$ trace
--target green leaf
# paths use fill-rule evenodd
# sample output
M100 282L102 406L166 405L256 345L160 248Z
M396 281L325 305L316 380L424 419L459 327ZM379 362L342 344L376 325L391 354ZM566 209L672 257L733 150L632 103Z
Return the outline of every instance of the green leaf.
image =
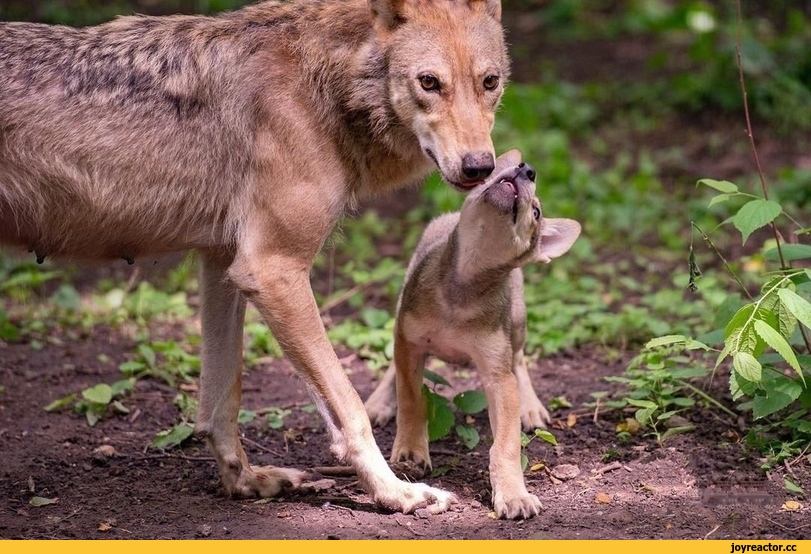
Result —
M664 346L675 344L679 344L686 343L688 339L683 335L667 335L652 339L645 344L644 347L646 349L651 349Z
M697 183L699 185L704 185L719 191L725 193L729 194L738 192L738 188L735 184L725 180L721 181L710 179L699 179Z
M430 391L427 387L423 386L423 393L426 399L427 407L429 441L435 441L447 436L454 424L454 415L449 406L448 400L442 396Z
M154 350L148 345L143 343L138 345L137 350L138 352L149 368L154 369L156 365L156 355Z
M799 244L783 244L781 247L784 258L787 262L811 258L811 245ZM780 261L778 248L773 248L763 253L764 258L769 261L776 262Z
M720 194L713 196L708 205L710 207L725 202L735 195L733 194Z
M238 413L237 422L239 424L246 424L252 422L257 416L256 411L250 410L240 409Z
M771 200L755 199L745 204L732 219L734 226L741 232L744 244L751 234L756 230L770 223L782 213L782 208L780 204Z
M165 449L174 447L179 445L193 434L193 428L191 425L184 423L180 423L172 428L158 433L154 439L152 445L153 448Z
M661 436L660 441L664 442L670 438L677 435L686 433L691 432L696 429L694 425L687 425L683 426L673 427L666 430Z
M760 363L753 355L747 352L737 352L733 357L733 367L742 377L749 381L756 383L760 382L762 377L762 367Z
M793 493L798 494L806 494L802 487L798 486L786 477L784 477L784 482L786 490Z
M43 408L47 412L52 412L57 411L72 404L75 400L76 396L75 394L69 394L50 403Z
M546 430L536 428L534 432L535 436L539 438L544 441L553 445L558 445L557 440L555 436L550 432Z
M805 326L811 328L811 303L791 290L786 288L778 291L781 300L786 309L790 312Z
M126 379L120 380L111 385L111 391L113 398L121 394L126 391L130 390L134 387L136 380L135 378L130 378Z
M102 383L93 387L83 390L81 394L83 398L92 403L103 405L109 404L113 397L112 388L106 384Z
M382 310L375 308L366 308L360 311L360 315L361 319L365 325L374 329L382 329L391 317L388 311Z
M764 387L766 391L766 395L759 395L755 396L752 402L753 410L753 418L758 419L770 415L790 405L802 394L803 388L797 381L783 377L780 377L768 383Z
M461 412L465 414L475 414L480 412L487 408L487 400L485 395L483 392L475 390L470 390L459 393L455 396L453 400L454 403Z
M478 432L474 427L466 425L457 425L455 429L456 433L462 440L464 445L470 450L474 449L480 440L480 436Z
M630 405L643 408L650 409L654 409L659 408L657 404L651 401L635 399L631 398L626 398L626 400Z
M424 371L424 378L431 382L432 382L438 385L442 385L450 387L452 385L447 380L440 375L430 370L426 369Z
M754 329L768 345L778 353L800 376L804 383L804 378L802 374L802 370L795 354L793 350L785 338L773 328L762 320L754 320Z

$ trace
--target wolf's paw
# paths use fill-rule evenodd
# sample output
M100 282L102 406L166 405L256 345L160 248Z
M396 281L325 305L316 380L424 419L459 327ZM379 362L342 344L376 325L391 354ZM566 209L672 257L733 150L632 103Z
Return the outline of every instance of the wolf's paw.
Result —
M494 510L497 517L501 519L528 519L540 513L542 505L537 496L528 493L524 493L510 498L506 498L502 495L496 494L494 500Z
M228 494L234 497L242 498L261 497L259 498L273 497L285 492L289 492L297 489L305 482L312 478L311 474L307 472L288 468L281 468L270 466L251 466L247 468L243 468L235 479L223 479L223 484Z
M390 510L405 513L411 513L420 508L425 508L429 513L434 514L445 512L454 504L458 502L452 493L420 483L408 483L396 480L396 485L387 487L373 496L375 502L380 506Z

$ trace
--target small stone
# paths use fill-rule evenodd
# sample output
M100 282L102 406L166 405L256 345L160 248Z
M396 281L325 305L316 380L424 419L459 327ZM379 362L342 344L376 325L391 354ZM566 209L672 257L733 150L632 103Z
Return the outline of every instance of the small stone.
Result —
M211 525L207 524L203 524L199 526L198 526L196 530L196 535L202 537L207 537L211 535L212 530Z
M572 464L561 464L552 469L551 470L551 475L557 479L564 481L573 479L580 475L581 472L579 466Z

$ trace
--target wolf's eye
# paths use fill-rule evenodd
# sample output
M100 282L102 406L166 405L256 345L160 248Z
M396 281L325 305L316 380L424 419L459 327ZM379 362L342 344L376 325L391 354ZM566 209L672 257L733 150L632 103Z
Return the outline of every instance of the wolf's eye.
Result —
M483 85L486 90L491 91L498 87L500 81L498 76L494 75L489 75L484 78Z
M419 81L422 88L427 91L436 91L440 90L440 84L439 79L432 75L428 74L419 77Z
M541 214L541 212L539 208L535 206L533 206L533 216L536 221L540 218Z

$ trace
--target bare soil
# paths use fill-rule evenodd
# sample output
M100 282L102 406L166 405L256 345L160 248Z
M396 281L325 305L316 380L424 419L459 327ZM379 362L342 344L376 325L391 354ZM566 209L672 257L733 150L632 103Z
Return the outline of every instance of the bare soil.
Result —
M323 488L263 501L227 499L219 485L215 464L203 445L193 439L181 449L162 452L149 448L155 433L178 422L173 389L155 380L141 380L125 402L130 415L109 415L90 428L82 415L70 412L46 413L42 407L72 391L121 378L118 368L137 343L122 330L97 327L84 337L57 328L41 350L26 341L0 345L0 512L0 539L80 538L163 539L695 539L810 539L809 506L796 513L782 508L785 501L798 499L786 491L782 475L789 471L795 483L811 491L811 468L805 458L768 475L760 470L761 460L741 445L742 423L715 411L692 410L687 417L697 430L659 445L651 437L636 436L628 444L618 444L615 426L628 415L582 408L592 391L611 389L601 378L622 373L628 359L592 347L533 361L529 370L543 400L564 395L574 407L553 413L557 448L536 439L527 448L531 468L525 474L529 489L543 500L543 514L528 521L500 521L492 518L487 465L490 437L485 414L475 418L484 440L471 452L453 437L432 444L433 465L447 472L426 482L455 492L460 502L452 511L439 515L386 513L375 507L350 475L320 482ZM269 430L258 420L243 426L246 448L253 463L308 468L334 465L324 425L316 414L299 409L311 403L289 362L277 359L245 373L243 408L288 407L292 411L281 430ZM531 80L536 74L528 59L543 58L571 68L573 80L635 63L644 64L645 43L605 44L550 48L537 41L538 29L523 28L508 14L518 79ZM342 352L351 368L351 379L364 399L376 384L373 373L349 352ZM702 137L707 121L680 121L666 132L673 141ZM475 385L475 373L445 370L460 391ZM390 452L394 428L392 424L375 432L382 452ZM700 145L691 149L704 174L725 161L702 157ZM580 474L565 480L553 479L563 465L574 465ZM724 375L717 375L712 393L724 399ZM53 504L37 507L29 503L34 496L59 500ZM114 448L112 457L96 451L101 445ZM775 143L772 151L802 153ZM748 163L744 149L731 163ZM797 158L798 164L808 166L807 158ZM169 334L183 334L180 325Z
M574 407L556 412L552 430L560 442L557 447L535 440L527 448L531 467L543 462L545 469L527 470L528 488L542 499L544 512L528 522L493 520L487 472L489 433L484 415L475 418L484 438L472 452L452 437L432 445L434 467L448 468L446 474L426 481L454 492L461 502L451 512L439 515L386 513L375 507L350 475L320 482L324 489L297 493L269 501L227 499L219 487L215 465L203 445L193 440L182 449L163 452L148 448L156 432L174 425L178 418L173 389L153 380L141 380L126 402L130 415L108 415L92 428L78 413L45 413L43 406L71 391L120 378L118 366L136 344L120 332L99 327L80 341L56 332L47 348L34 350L26 343L8 344L0 350L0 382L6 388L0 399L0 539L78 538L401 539L425 538L442 539L700 539L798 539L811 537L807 509L791 513L780 506L790 499L779 473L768 476L759 470L759 460L736 442L741 431L736 422L712 412L693 411L688 417L698 430L669 440L663 448L648 438L638 436L628 444L617 444L615 426L626 414L596 412L581 407L593 391L607 389L600 377L621 372L627 359L608 362L594 349L540 360L531 367L534 384L545 398L564 395ZM253 463L309 468L335 465L328 449L328 436L318 415L299 409L310 402L292 367L284 360L266 364L245 374L243 408L252 409L284 405L292 410L281 430L269 430L258 420L244 426L245 446ZM352 381L364 398L377 383L365 365L349 356ZM475 386L475 373L444 369L461 390ZM806 462L793 466L794 479L807 490L811 487L811 472ZM385 454L392 447L393 427L376 430L378 443ZM576 477L558 482L552 478L565 463L580 470ZM35 496L59 500L54 504L36 507L29 502ZM111 458L95 451L106 444L116 451Z

